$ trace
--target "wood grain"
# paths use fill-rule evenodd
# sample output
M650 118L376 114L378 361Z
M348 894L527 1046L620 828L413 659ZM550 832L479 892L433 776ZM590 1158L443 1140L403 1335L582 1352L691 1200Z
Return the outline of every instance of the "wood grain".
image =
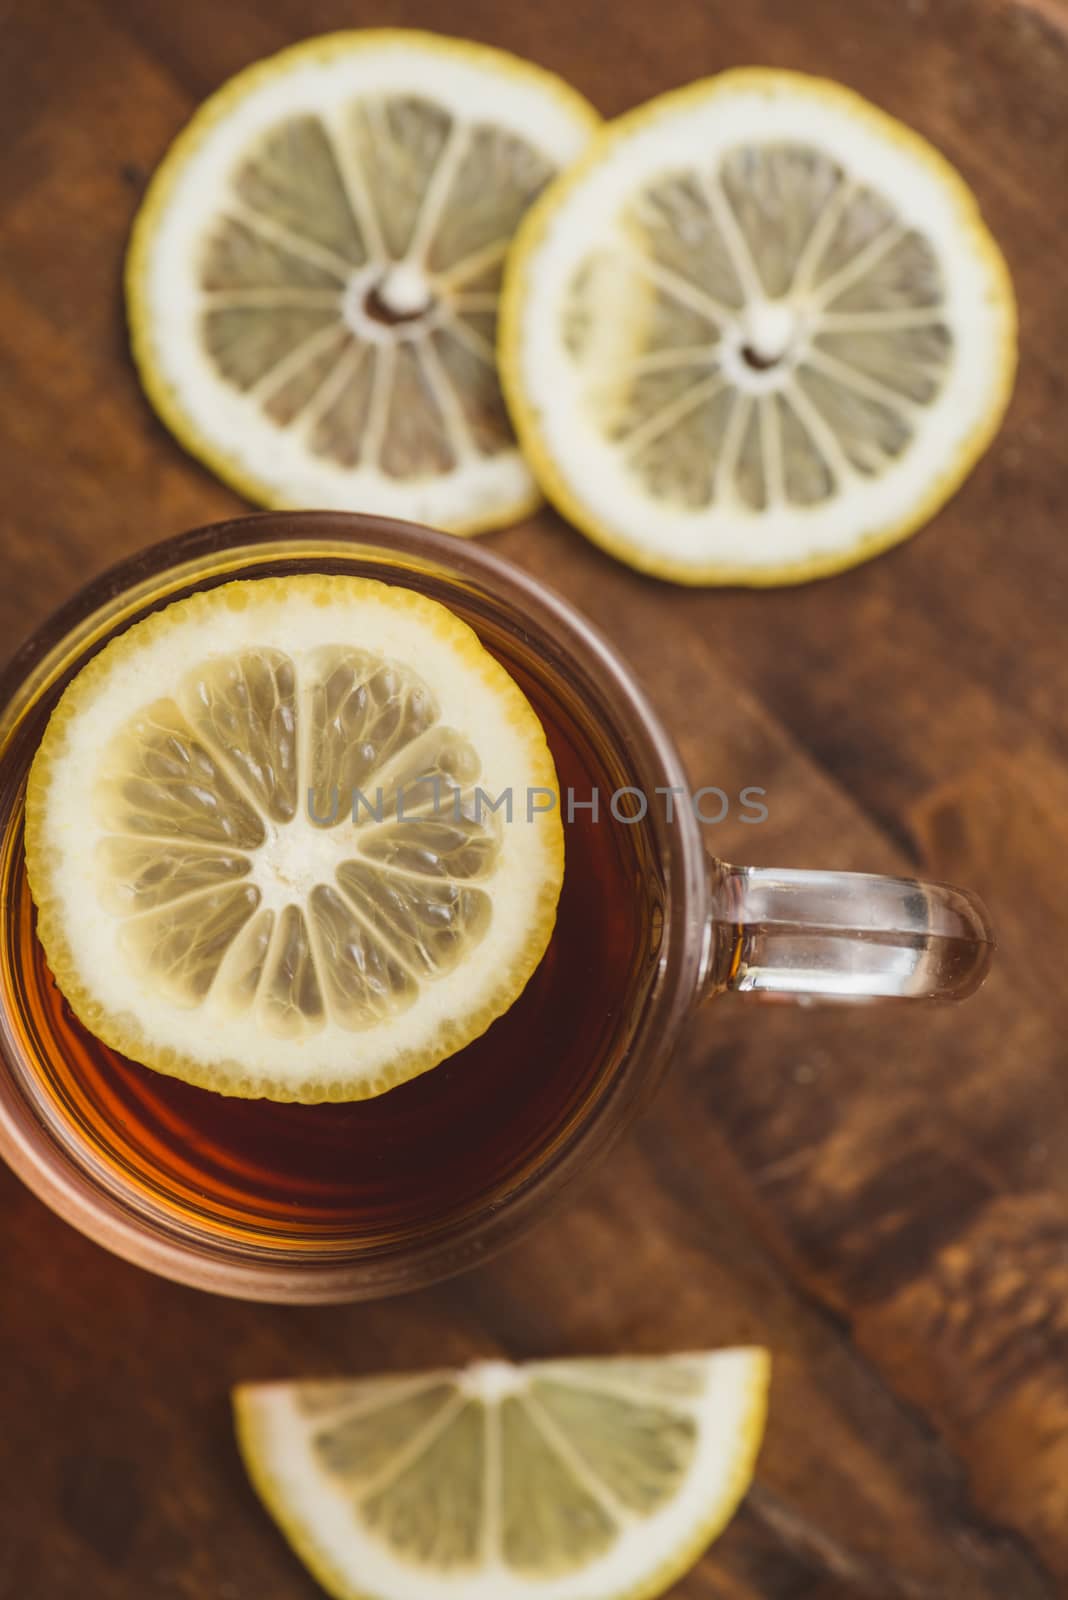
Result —
M475 1356L645 1350L759 1339L773 1347L776 1369L769 1435L753 1494L727 1535L677 1592L687 1600L1045 1600L1068 1593L1068 1038L1063 972L1068 886L1068 738L1064 630L1068 609L1063 262L1068 249L1068 43L1061 0L1028 7L1001 0L750 0L744 7L679 0L544 0L540 7L476 0L349 0L54 0L4 8L0 99L0 374L5 388L0 639L10 649L86 576L146 542L240 510L240 501L185 457L145 406L127 356L119 285L125 236L148 174L197 101L243 64L310 32L364 23L431 26L510 47L564 73L608 115L701 73L754 61L825 73L849 83L936 140L973 183L1014 270L1023 316L1019 392L998 445L927 532L862 570L800 590L755 594L672 590L612 564L547 511L492 540L496 548L561 588L616 640L660 707L696 783L765 785L772 815L761 829L725 823L713 842L727 858L917 871L971 883L991 902L1003 948L980 998L958 1011L806 1014L720 1003L699 1018L657 1106L583 1193L511 1255L463 1280L404 1301L355 1308L284 1310L217 1301L142 1275L80 1239L0 1171L0 1600L311 1599L317 1593L255 1503L232 1448L226 1394L234 1380L393 1369Z

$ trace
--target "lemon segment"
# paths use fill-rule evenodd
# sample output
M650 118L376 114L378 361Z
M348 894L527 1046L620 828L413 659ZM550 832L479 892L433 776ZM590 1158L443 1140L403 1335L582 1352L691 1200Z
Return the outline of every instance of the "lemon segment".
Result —
M239 74L201 108L162 162L134 227L127 267L127 290L134 355L153 405L187 448L249 497L268 505L373 511L470 533L515 519L537 503L537 491L513 438L494 363L497 304L504 257L519 219L549 179L580 151L598 120L590 105L553 75L501 51L411 30L366 30L311 39Z
M583 157L548 189L523 220L507 268L500 329L501 372L518 435L548 496L591 538L637 568L685 583L795 583L855 564L916 530L956 488L994 435L1009 398L1015 366L1015 307L1006 265L961 177L923 139L841 86L787 72L743 69L667 94L606 127Z
M519 1366L489 1361L462 1371L344 1382L249 1385L234 1392L239 1445L253 1485L299 1555L336 1600L519 1600L649 1600L682 1576L726 1525L751 1481L764 1426L770 1363L764 1350L743 1349L677 1356L546 1362Z
M114 1048L166 1073L228 1093L307 1101L372 1096L433 1066L481 1032L513 1002L539 961L551 934L564 866L556 775L541 725L519 689L458 617L412 591L369 580L310 576L237 582L173 603L114 640L71 682L50 722L28 779L26 850L40 936L57 982L85 1024Z

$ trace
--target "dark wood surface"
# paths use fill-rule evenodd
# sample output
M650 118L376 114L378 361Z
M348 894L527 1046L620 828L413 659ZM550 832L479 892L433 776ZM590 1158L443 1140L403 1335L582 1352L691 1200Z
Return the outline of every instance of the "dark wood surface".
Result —
M993 907L1002 949L982 996L959 1010L807 1013L720 1002L702 1015L658 1104L586 1190L508 1257L442 1289L380 1305L294 1311L223 1302L150 1278L84 1241L0 1170L0 1597L4 1600L310 1600L317 1593L247 1489L231 1440L226 1395L234 1380L399 1368L501 1353L510 1357L766 1341L776 1357L770 1425L754 1491L730 1531L677 1592L688 1600L1046 1600L1068 1594L1068 1030L1064 995L1068 822L1065 258L1068 254L1068 47L1059 0L1029 6L986 0L546 0L379 0L11 0L0 4L0 380L3 384L0 640L13 646L88 575L147 541L239 511L239 501L181 453L144 404L126 352L119 279L126 234L147 175L198 100L240 66L307 33L363 23L417 24L502 43L564 73L608 115L703 72L754 61L826 73L851 84L935 139L972 181L1013 268L1022 309L1022 371L1003 436L953 503L914 541L859 571L793 592L684 592L643 579L608 561L547 511L491 543L564 589L624 650L680 743L694 783L764 784L772 813L764 828L721 827L719 853L767 862L924 872L974 885Z

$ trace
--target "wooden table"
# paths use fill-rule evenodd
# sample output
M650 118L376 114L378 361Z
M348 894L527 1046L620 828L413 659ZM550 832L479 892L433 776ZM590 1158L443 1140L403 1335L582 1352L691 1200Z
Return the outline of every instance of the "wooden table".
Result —
M931 135L973 182L1014 271L1022 307L1022 369L1015 403L997 446L929 531L858 572L791 592L685 592L642 579L603 557L548 511L491 540L497 549L563 588L625 651L679 742L695 783L764 784L771 816L763 828L723 825L719 853L767 862L922 872L974 885L991 903L1002 943L996 972L979 998L960 1010L798 1012L722 1002L702 1016L657 1106L581 1196L508 1257L443 1289L380 1305L294 1311L223 1302L153 1279L103 1254L0 1171L0 1596L5 1600L294 1600L317 1593L251 1495L232 1446L226 1392L234 1380L398 1368L491 1355L663 1350L759 1339L776 1357L770 1428L754 1491L728 1534L677 1592L689 1600L1031 1600L1068 1594L1068 1087L1064 977L1068 858L1065 474L1068 39L1059 0L1031 7L992 0L543 0L538 6L489 0L226 0L27 0L2 12L0 364L4 385L1 635L9 648L88 575L145 542L240 510L238 500L180 452L144 403L127 356L119 283L125 237L149 171L199 99L240 66L306 33L365 22L433 26L508 46L566 74L607 114L705 71L756 61L832 74Z

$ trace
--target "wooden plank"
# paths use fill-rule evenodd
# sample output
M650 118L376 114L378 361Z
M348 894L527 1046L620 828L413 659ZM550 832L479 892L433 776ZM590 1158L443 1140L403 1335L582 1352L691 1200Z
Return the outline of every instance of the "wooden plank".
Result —
M973 884L991 900L1003 946L984 994L962 1010L803 1013L720 1001L697 1018L659 1102L599 1174L511 1255L457 1282L398 1303L296 1311L215 1301L137 1273L79 1238L0 1171L0 1599L313 1597L316 1592L256 1504L232 1448L225 1393L236 1380L396 1369L495 1354L517 1357L761 1340L777 1361L769 1434L753 1495L726 1537L677 1592L687 1600L1044 1600L1068 1591L1068 1103L1063 958L1068 879L1063 399L1068 343L1060 280L1068 236L1068 49L1060 0L754 1L743 7L549 0L536 7L388 0L370 18L339 1L59 0L5 13L0 128L0 371L6 390L0 634L11 647L87 575L151 539L233 513L239 500L183 455L145 406L127 356L120 287L124 241L147 175L199 98L248 61L311 32L363 22L436 27L514 48L564 73L609 115L700 73L756 60L840 77L930 135L972 180L1012 265L1021 299L1023 361L1017 395L998 446L926 533L860 571L800 590L757 594L677 591L614 566L547 510L491 542L576 601L620 646L665 716L695 782L768 788L769 821L709 829L709 847L731 859L933 873Z

